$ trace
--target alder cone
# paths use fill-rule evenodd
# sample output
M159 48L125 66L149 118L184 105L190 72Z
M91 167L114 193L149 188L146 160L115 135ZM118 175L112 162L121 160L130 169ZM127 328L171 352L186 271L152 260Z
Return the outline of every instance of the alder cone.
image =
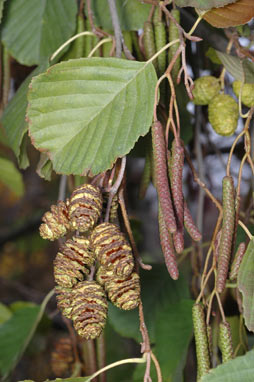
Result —
M93 281L84 281L79 283L73 288L72 311L72 318L74 325L74 327L78 334L88 340L93 339L99 337L104 327L106 322L108 305L107 304L106 295L104 290L97 282Z
M216 77L212 76L204 76L199 78L194 81L194 87L192 91L194 104L199 105L208 105L213 98L220 92L220 86L219 81Z
M41 224L39 229L41 237L48 240L53 241L65 235L70 228L70 223L68 215L68 205L69 201L67 199L66 204L64 201L60 201L55 205L51 205L51 210L47 212L43 215L42 220L45 224Z
M249 107L253 107L254 105L254 84L246 83L244 85L243 83L242 89L241 102L245 105ZM232 87L233 85L233 91L239 99L240 93L242 82L240 81L234 81Z
M93 253L90 248L90 242L88 239L81 237L73 237L73 239L67 240L61 247L59 252L58 252L54 261L54 272L55 280L57 284L63 287L70 288L77 284L78 281L82 281L84 279L84 275L88 275L90 268L94 262L95 258Z
M231 96L224 94L217 94L211 101L208 107L208 119L216 133L223 136L228 136L233 135L237 127L238 117L238 106L235 100Z
M70 198L69 211L69 216L72 229L81 232L85 232L93 228L101 214L102 210L102 194L99 188L90 184L84 184L74 190Z
M233 348L232 337L230 324L226 321L225 322L221 322L219 326L219 342L220 348L222 355L222 362L224 363L233 358L234 351Z
M66 337L63 337L58 340L54 345L54 349L51 354L51 368L56 377L66 377L70 375L72 371L74 362L74 359L72 346L70 338Z
M234 232L235 216L235 206L234 187L233 178L230 176L225 176L223 179L223 220L222 224L221 237L219 247L218 263L217 282L216 288L219 293L223 291L225 287L230 259L232 248L232 244Z
M114 278L115 276L115 274L112 269L110 269L104 266L100 266L97 271L96 274L96 279L99 284L103 286L105 285L106 281L108 281Z
M109 278L105 283L105 289L111 302L116 306L121 309L126 310L131 310L135 308L139 305L140 299L140 280L138 274L134 272L127 278L121 278L114 276L113 278Z
M112 223L105 222L97 226L93 231L91 235L91 243L93 247L96 257L100 264L113 270L117 276L122 277L126 277L132 272L134 265L134 261L131 247L127 241L124 235L120 230L119 227Z
M198 303L193 306L192 311L193 324L194 330L194 334L196 346L196 350L198 369L198 373L199 377L201 377L208 372L210 368L209 347L207 335L207 330L205 321L204 306L200 303Z
M61 286L56 286L55 288L57 304L58 308L66 318L70 319L71 317L72 308L71 304L72 298L72 288L65 288Z

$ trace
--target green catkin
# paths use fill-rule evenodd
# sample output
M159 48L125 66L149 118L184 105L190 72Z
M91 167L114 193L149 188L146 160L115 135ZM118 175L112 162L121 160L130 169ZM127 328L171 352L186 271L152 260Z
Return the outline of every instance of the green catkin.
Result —
M154 17L154 25L155 43L156 51L159 51L162 47L166 45L167 40L166 39L166 30L164 22L158 19L158 17ZM158 61L158 75L160 76L165 72L166 68L166 50L159 55L157 59Z
M172 41L179 38L179 33L178 29L175 24L171 21L170 20L169 31L169 41ZM178 73L180 69L181 61L180 57L179 55L173 67L171 73L174 84L176 82ZM169 48L168 55L168 59L169 63L170 63L179 47L180 43L176 43ZM178 9L173 9L171 12L172 15L179 24L180 24L180 13Z
M213 336L212 329L211 325L207 325L206 329L207 331L208 347L209 348L210 362L212 362L213 350Z
M200 303L196 303L192 309L192 313L194 332L196 347L197 365L198 373L199 379L208 372L210 368L210 364L209 349L205 319L204 306Z
M132 39L131 32L129 31L124 31L122 32L123 36L124 42L126 46L132 54ZM125 55L124 56L125 58Z
M136 31L131 31L132 45L134 49L135 55L138 61L144 61L144 58L139 46L138 35Z
M233 359L233 355L234 351L233 350L232 337L230 325L226 320L225 322L221 322L219 326L219 345L222 355L222 362L224 363L230 360L231 359Z
M234 187L233 178L230 176L225 176L223 179L223 217L222 230L219 248L218 263L218 267L216 289L220 293L224 290L228 273L228 269L229 265L232 248L232 244L234 232L235 214L235 204Z
M147 21L144 24L144 35L143 40L145 53L145 57L147 60L151 58L156 52L155 39L153 27L153 25L151 22ZM156 70L158 69L158 62L156 58L153 62L154 65Z
M233 262L231 266L230 274L229 276L230 280L235 280L237 277L240 266L244 255L246 250L246 246L245 242L241 242L239 245L234 258Z

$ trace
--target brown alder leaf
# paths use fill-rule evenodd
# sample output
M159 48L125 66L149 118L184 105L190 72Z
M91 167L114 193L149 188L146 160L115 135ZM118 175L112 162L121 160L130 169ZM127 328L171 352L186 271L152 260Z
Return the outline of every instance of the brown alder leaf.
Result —
M203 15L203 18L209 23L214 26L218 28L224 28L241 25L246 23L250 21L252 17L254 17L254 0L238 0L236 3L230 4L220 8L214 8L209 11Z

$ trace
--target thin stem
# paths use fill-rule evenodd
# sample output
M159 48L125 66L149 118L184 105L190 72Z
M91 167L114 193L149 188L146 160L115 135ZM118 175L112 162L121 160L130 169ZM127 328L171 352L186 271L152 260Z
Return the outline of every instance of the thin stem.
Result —
M244 223L240 220L238 220L238 223L243 229L251 241L252 239L253 241L253 236L248 229Z
M104 368L106 365L106 352L105 339L104 330L96 340L96 346L97 352L98 368L100 369ZM106 373L101 373L99 376L99 382L106 382Z
M198 174L201 181L203 182L205 181L204 168L204 163L203 159L202 148L200 139L201 133L201 126L202 120L201 107L196 105L195 110L195 114L196 118L195 125L195 148L197 160L198 168ZM205 194L204 189L200 188L199 191L198 197L197 214L197 227L199 231L203 234L203 224L204 206Z
M157 377L157 382L162 382L162 375L159 363L154 353L151 350L151 357L154 363L156 369Z
M213 299L216 292L216 290L214 289L211 294L209 298L209 302L207 310L206 323L208 326L209 324L210 318L212 305Z
M205 14L201 15L200 15L195 22L189 32L187 32L187 35L190 36L193 34L196 29L198 25L201 21L204 15Z
M110 210L112 202L114 196L117 192L122 182L125 170L126 164L126 156L124 156L121 161L121 166L116 180L114 184L110 189L109 191L109 195L105 217L104 221L107 222L108 222L110 213Z
M88 58L92 57L93 55L100 46L108 42L111 42L112 40L112 38L110 37L106 37L108 38L105 38L99 41L96 46L92 49L88 56Z
M63 315L62 318L65 324L66 325L69 332L70 338L71 338L72 346L73 351L75 360L75 364L81 364L80 358L78 352L77 343L77 339L76 334L71 324L71 321L65 317Z
M64 43L54 52L50 58L50 61L52 61L63 49L73 41L78 38L82 36L97 36L92 32L88 31L84 31L75 35L69 39Z
M95 345L93 340L84 340L82 344L82 351L83 357L86 367L86 373L87 375L96 374L97 367L96 362L96 358ZM96 382L97 382L97 379L93 381Z
M171 46L181 41L179 40L181 39L178 39L174 40L168 43L157 52L147 61L146 62L145 66L146 66L157 58L160 54Z
M60 180L59 188L58 199L60 201L64 201L65 199L66 188L67 182L68 177L65 175L61 175Z
M220 297L218 292L216 290L216 296L218 303L218 304L222 318L223 322L226 322L226 318L225 315L221 301Z
M138 252L137 248L132 231L128 215L127 210L125 204L123 192L123 188L121 188L119 192L119 202L125 227L129 237L131 244L134 256L136 260L142 269L149 270L153 269L152 268L152 266L147 264L144 264L141 259Z
M121 57L122 49L122 44L123 38L120 26L120 24L118 16L116 7L115 0L108 0L108 2L111 18L114 31L115 38L116 44L116 57L120 58Z
M212 266L206 276L200 291L199 295L196 300L196 303L200 303L199 302L203 296L204 291L207 283L211 275L214 270Z
M110 369L124 364L131 363L145 363L147 355L145 353L144 356L141 358L131 358L118 361L111 364L99 370L92 375L88 378L86 377L84 380L84 382L89 382L102 373Z
M236 138L231 147L228 159L226 172L227 176L230 176L230 168L233 152L237 143L241 137L245 134L245 133L244 129Z

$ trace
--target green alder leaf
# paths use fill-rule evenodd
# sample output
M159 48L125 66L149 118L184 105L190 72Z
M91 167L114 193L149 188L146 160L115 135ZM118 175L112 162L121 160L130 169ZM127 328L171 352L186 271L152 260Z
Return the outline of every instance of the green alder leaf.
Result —
M137 30L143 28L144 23L148 17L152 5L141 3L137 0L116 0L116 6L121 28L123 30L131 31L132 30ZM111 18L107 0L92 0L92 8L94 17L94 21L96 25L108 30L113 30Z
M155 338L154 340L155 346L153 350L159 362L161 368L163 380L165 382L172 382L177 373L177 381L182 380L182 372L185 365L185 361L189 344L191 340L193 327L192 324L192 311L193 301L191 300L184 299L174 304L168 302L158 311L155 317ZM141 382L145 369L145 365L137 365L134 375L134 381ZM156 381L156 372L153 367L151 378Z
M27 105L27 98L28 86L33 76L34 76L46 70L49 66L48 61L44 61L29 75L19 88L9 103L4 111L2 119L2 125L5 130L9 146L11 147L15 154L21 167L21 168L25 168L29 164L26 159L24 163L24 158L26 154L26 144L25 134L27 131L27 124L25 120L25 117Z
M216 52L219 58L227 71L237 80L239 80L246 83L254 83L254 62L252 62L247 59L241 60L239 57L230 55L216 50Z
M15 194L19 197L21 197L24 193L24 185L22 176L20 172L18 171L13 162L5 158L0 157L0 182L1 182L6 186Z
M52 163L47 156L43 153L41 153L39 162L38 162L36 171L38 175L48 181L52 180L51 179L52 171Z
M141 280L141 289L145 320L151 341L155 341L155 317L157 313L166 306L175 304L182 299L189 299L189 293L187 279L182 271L180 274L179 280L175 281L171 279L164 265L152 264L152 271L145 271L141 270L140 274ZM139 343L141 339L139 328L138 308L131 311L123 311L110 304L108 318L110 323L116 332L125 337L134 339Z
M29 132L33 145L39 150L46 153L52 161L53 168L57 173L83 175L88 173L97 174L110 168L118 157L126 155L132 148L139 137L145 135L149 130L153 116L154 95L157 78L152 63L148 63L111 58L85 58L60 63L53 66L46 72L34 78L31 82L28 94L28 102L27 117L29 124Z
M75 33L76 24L77 4L76 0L11 0L8 4L6 15L4 19L2 33L2 40L7 49L16 60L21 63L29 66L39 64L43 58L47 58L63 43Z
M197 8L201 10L210 10L211 8L215 8L222 7L228 4L234 3L238 0L175 0L175 4L180 7L193 7Z
M202 377L201 382L253 382L254 368L254 350L247 352L244 356L240 356L221 365L220 365L213 369L207 374Z
M0 302L0 325L1 325L5 322L12 316L12 312L11 311L7 306Z
M7 377L11 371L16 365L32 338L36 329L42 318L47 304L49 300L54 294L54 290L51 290L46 296L40 306L34 304L30 306L26 304L19 302L20 309L14 309L12 317L0 327L0 372L3 378Z
M243 316L245 321L245 325L246 325L249 331L254 331L254 303L253 305L254 297L254 238L249 243L238 272L237 283L239 289L242 294L243 298Z

